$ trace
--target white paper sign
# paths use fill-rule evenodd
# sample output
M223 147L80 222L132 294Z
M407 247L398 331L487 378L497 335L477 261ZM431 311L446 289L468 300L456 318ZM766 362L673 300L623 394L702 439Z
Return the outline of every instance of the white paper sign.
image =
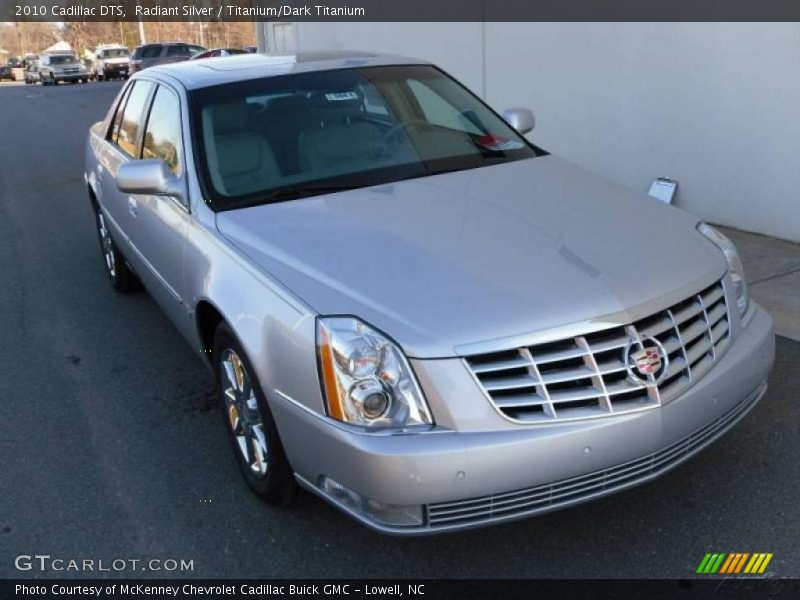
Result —
M667 204L671 204L677 187L677 181L666 178L657 178L652 183L649 191L649 195Z

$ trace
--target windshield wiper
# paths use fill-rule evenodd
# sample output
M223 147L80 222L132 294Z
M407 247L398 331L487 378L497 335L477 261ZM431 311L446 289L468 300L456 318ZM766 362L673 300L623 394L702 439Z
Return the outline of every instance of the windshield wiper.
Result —
M325 194L351 190L362 186L352 185L324 185L322 186L308 186L278 190L258 197L245 199L239 202L233 201L228 208L232 209L245 208L265 204L277 203L292 200Z
M353 190L357 186L352 184L342 184L338 185L306 186L281 190L265 195L264 199L267 203L272 202L277 202L289 199L295 199L324 194Z

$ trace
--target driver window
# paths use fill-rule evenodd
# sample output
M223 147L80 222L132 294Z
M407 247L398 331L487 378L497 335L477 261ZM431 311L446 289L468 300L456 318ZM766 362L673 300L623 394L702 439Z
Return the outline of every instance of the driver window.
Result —
M164 160L174 174L178 175L181 171L181 120L179 100L173 92L161 84L157 89L148 120L143 145L143 159L158 158Z

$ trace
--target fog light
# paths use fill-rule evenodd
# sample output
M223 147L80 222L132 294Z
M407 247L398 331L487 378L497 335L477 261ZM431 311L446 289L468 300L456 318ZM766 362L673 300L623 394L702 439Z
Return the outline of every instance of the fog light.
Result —
M327 496L350 509L377 523L392 526L420 526L424 524L423 507L419 505L400 505L388 504L368 499L327 477L322 477L320 483L321 488Z

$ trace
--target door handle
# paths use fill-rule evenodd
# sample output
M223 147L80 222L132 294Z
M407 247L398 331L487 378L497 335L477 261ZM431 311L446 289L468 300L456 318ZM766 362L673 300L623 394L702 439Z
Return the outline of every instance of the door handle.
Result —
M130 213L134 217L138 217L138 204L135 198L129 195L128 200L128 209Z

